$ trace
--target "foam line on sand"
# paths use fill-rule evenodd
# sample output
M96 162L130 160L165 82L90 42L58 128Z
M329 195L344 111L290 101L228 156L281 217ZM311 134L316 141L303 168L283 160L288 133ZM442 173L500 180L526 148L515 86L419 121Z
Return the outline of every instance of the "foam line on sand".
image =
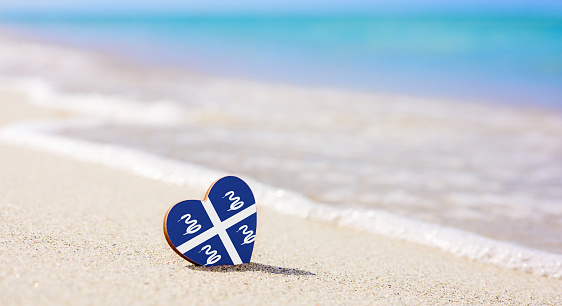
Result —
M343 209L317 203L291 191L273 187L248 178L260 203L288 215L333 223L338 225L366 231L440 249L458 256L503 267L555 278L562 278L562 255L532 249L484 237L479 235L456 229L397 216L380 210L359 210ZM55 133L58 129L100 124L97 120L89 121L72 119L64 120L22 123L6 127L0 132L2 141L57 153L77 159L131 172L149 178L179 185L197 186L203 190L207 188L208 182L229 174L201 166L173 160L124 147L68 138Z

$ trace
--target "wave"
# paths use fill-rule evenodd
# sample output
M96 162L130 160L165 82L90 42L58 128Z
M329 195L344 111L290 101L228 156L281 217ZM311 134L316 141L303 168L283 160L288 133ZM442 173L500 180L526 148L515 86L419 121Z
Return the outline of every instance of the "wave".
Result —
M57 131L64 129L89 126L96 127L110 120L155 124L169 124L173 122L168 115L178 116L178 111L171 102L165 101L151 106L164 110L155 116L153 109L147 109L145 104L141 106L132 101L121 100L117 103L108 96L64 96L53 91L39 80L20 79L10 84L10 88L18 88L26 93L35 95L31 100L40 105L55 108L70 110L89 117L82 118L36 121L19 123L5 127L0 132L0 140L3 142L59 154L76 159L126 171L148 178L178 185L187 185L204 190L219 177L231 174L212 169L199 165L166 158L118 145L99 143L57 135ZM260 206L271 208L281 213L301 218L316 220L437 248L460 257L539 275L562 279L562 255L546 252L488 238L462 230L398 216L381 210L340 208L313 201L298 193L266 184L243 175L254 191Z

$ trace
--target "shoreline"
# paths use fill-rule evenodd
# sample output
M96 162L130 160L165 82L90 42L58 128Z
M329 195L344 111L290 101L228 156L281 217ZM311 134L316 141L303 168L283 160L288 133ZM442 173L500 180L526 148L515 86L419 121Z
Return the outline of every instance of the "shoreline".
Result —
M322 222L420 245L442 250L457 257L541 276L562 279L562 254L554 253L522 246L508 241L497 240L459 229L402 217L377 209L364 210L339 208L315 202L295 192L270 186L251 178L245 178L254 188L256 198L268 208L285 215L302 219ZM100 124L97 120L87 121L70 118L50 121L25 122L6 126L0 130L0 142L64 156L76 160L101 165L159 181L180 186L196 186L204 191L207 187L203 182L233 174L198 165L186 163L121 146L104 144L57 135L57 130L75 127L96 126Z
M231 304L391 303L408 304L467 303L561 304L562 281L461 259L435 249L320 222L282 215L265 206L258 207L258 234L252 263L244 266L206 269L194 267L174 253L167 245L161 230L162 217L169 206L186 198L201 198L206 190L187 184L181 186L143 177L100 165L2 143L0 147L0 184L5 187L0 191L0 204L4 221L0 224L3 254L0 258L0 273L3 277L2 295L6 304L92 303L116 304L131 303L156 304L181 302ZM66 115L28 105L24 96L1 90L0 95L0 121L1 125L27 119L44 117L59 118Z
M116 96L114 101L112 96L104 93L96 94L81 94L79 90L74 94L68 94L65 90L54 91L40 82L33 83L23 78L23 82L16 82L6 86L10 87L20 84L19 91L25 93L31 93L31 97L34 104L70 114L80 114L112 122L118 122L162 125L173 124L186 121L214 123L212 118L205 114L186 114L172 103L165 101L138 101L124 97ZM288 90L296 99L316 99L325 98L329 100L345 99L349 96L359 99L371 100L375 96L386 107L391 107L395 103L403 104L399 107L408 107L415 103L428 103L418 107L414 111L424 111L423 108L428 106L437 109L450 103L458 103L459 111L469 111L482 112L482 110L495 111L507 111L507 119L511 120L508 116L518 116L524 111L518 108L512 111L497 105L469 105L465 103L445 100L436 100L362 93L344 92L325 88L312 90L302 87L278 84L269 84L248 80L233 80L226 78L217 78L206 76L190 75L189 80L202 87L199 92L193 92L201 97L201 103L206 102L208 92L217 89L225 91L211 95L210 99L224 99L233 95L239 100L248 99L255 102L247 93L257 92L265 97L274 93L281 93ZM74 50L46 44L47 53L50 47L54 55L61 50L69 51L71 55L75 53L78 60L84 57L88 58L92 55L86 50ZM120 63L123 73L128 74L148 68L137 67L130 62ZM483 261L494 261L487 252L477 255L470 255L463 251L459 252L456 247L447 247L469 258L477 257L488 258ZM527 121L540 120L544 119L545 110L535 110ZM105 64L119 61L102 55L100 60ZM420 242L424 238L409 238L408 234L402 233L400 237ZM516 260L518 267L528 269L527 263ZM347 215L341 223L353 223ZM122 110L114 108L117 103L125 105ZM177 77L173 72L166 71L162 74ZM252 122L251 127L259 126L260 122ZM518 251L514 251L508 256L517 256ZM543 268L530 268L536 273ZM430 245L439 247L439 243L431 242ZM506 118L499 115L500 122ZM546 115L546 119L557 118ZM331 214L341 216L341 212ZM480 247L485 249L484 244L480 243ZM94 52L95 57L101 56ZM390 230L392 236L395 230ZM439 115L445 117L447 113ZM154 105L148 108L147 104ZM494 255L501 257L505 255Z

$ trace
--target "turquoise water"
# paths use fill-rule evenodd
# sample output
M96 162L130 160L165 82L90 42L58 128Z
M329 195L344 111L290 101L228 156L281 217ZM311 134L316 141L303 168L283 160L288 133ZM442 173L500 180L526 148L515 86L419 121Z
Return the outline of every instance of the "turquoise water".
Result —
M449 97L483 101L562 107L562 14L512 13L442 13L342 15L310 16L229 16L145 15L25 14L4 14L2 18L4 25L13 29L55 40L123 55L153 64L180 67L206 73L302 84L338 87L402 94Z

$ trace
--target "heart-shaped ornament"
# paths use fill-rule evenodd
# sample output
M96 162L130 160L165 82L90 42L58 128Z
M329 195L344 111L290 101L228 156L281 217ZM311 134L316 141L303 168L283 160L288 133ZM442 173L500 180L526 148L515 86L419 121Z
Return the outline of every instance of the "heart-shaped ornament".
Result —
M203 201L195 200L188 200L177 203L169 209L164 218L164 233L167 241L174 251L187 260L195 264L204 266L235 265L250 262L254 245L257 223L257 213L254 195L248 185L238 177L228 176L220 179L211 185Z

